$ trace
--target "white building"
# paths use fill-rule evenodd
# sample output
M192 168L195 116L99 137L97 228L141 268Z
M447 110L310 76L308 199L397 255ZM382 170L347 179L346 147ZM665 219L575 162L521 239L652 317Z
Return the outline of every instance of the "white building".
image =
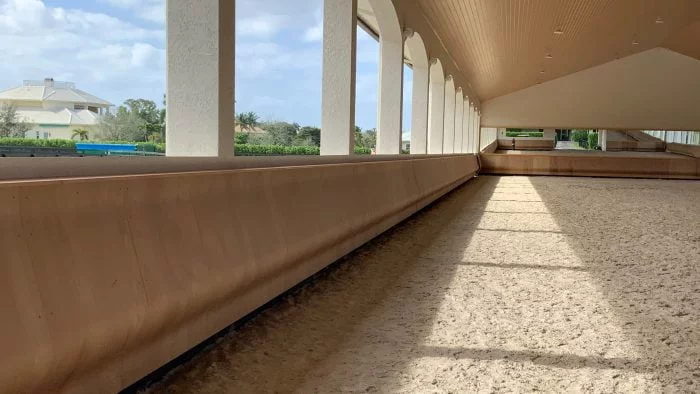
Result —
M25 134L27 138L47 139L51 138L70 139L75 129L86 129L92 134L96 129L101 115L113 104L76 88L74 83L54 81L53 78L48 78L43 81L24 81L23 86L0 91L0 105L14 105L17 109L17 114L25 121L31 124L31 130Z

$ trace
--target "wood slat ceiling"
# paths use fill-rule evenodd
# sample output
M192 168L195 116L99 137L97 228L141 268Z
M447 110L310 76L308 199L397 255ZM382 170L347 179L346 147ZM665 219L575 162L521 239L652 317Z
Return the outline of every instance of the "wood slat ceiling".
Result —
M486 100L636 53L660 46L700 59L700 0L417 0L462 71L482 100Z

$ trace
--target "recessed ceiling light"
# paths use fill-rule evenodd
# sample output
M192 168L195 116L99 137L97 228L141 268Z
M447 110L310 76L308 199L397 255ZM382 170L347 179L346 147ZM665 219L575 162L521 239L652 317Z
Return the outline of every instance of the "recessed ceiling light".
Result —
M663 24L664 22L663 18L659 17L658 17L655 22L657 24Z
M545 57L547 59L551 59L554 57L550 54L552 53L547 53Z
M556 29L554 32L554 34L559 35L563 34L563 33L562 29Z

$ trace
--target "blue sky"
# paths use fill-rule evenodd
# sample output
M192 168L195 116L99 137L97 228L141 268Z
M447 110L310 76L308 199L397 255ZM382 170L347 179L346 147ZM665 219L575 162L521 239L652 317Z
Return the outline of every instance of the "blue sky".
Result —
M0 0L0 53L4 54L0 67L0 90L20 85L24 79L42 79L46 77L76 82L79 88L117 104L129 98L147 98L161 104L165 86L164 0ZM237 0L237 54L236 89L237 111L256 111L264 120L280 120L320 126L322 37L322 0ZM376 125L379 44L358 27L357 104L357 124L365 130ZM404 130L410 130L410 72L406 72Z

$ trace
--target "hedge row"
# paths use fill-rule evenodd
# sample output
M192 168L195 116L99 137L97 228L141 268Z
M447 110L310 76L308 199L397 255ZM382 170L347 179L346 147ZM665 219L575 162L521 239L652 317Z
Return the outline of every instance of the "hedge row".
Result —
M315 146L290 146L268 145L237 144L235 147L235 155L240 156L266 156L299 155L320 155L320 148ZM360 155L371 155L371 150L367 148L359 148L355 147L355 154Z
M540 138L544 136L545 135L541 132L506 132L506 137L536 137Z
M71 140L55 139L40 139L18 138L4 138L0 138L0 146L24 147L43 148L75 149L76 142Z
M243 156L265 156L288 155L320 155L320 148L313 146L285 146L239 144L235 146L236 155ZM76 141L72 140L54 139L5 138L0 138L0 146L35 147L49 148L76 149ZM137 151L144 152L165 153L165 144L161 144L146 142L136 142ZM371 154L371 150L367 148L355 148L355 154L360 155L367 155ZM95 143L104 144L134 144L133 142L115 141L95 141Z

